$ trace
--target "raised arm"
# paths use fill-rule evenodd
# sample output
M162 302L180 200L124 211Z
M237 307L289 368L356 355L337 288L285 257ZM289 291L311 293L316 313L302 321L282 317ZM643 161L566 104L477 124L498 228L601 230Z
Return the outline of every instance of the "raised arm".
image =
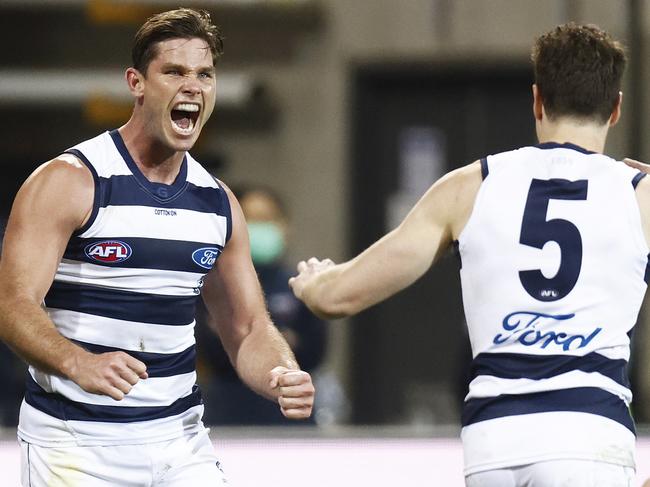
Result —
M408 286L421 277L458 236L469 217L481 182L480 164L476 162L448 174L435 183L412 209L401 224L352 260L336 265L328 259L321 261L314 258L298 263L298 275L290 279L289 283L297 297L305 302L314 313L323 318L330 319L353 315L393 295Z
M309 374L300 370L293 354L282 335L273 324L268 314L259 282L251 260L247 229L244 217L239 204L231 191L227 189L232 215L232 235L217 263L206 277L203 288L203 298L217 332L232 363L241 379L254 391L270 399L278 401L282 412L287 418L296 419L309 417L313 406L314 390Z
M60 334L42 307L43 300L53 280L57 268L71 234L85 223L91 212L94 194L94 183L90 171L73 156L64 155L41 166L27 180L17 194L7 226L0 263L0 338L26 361L42 371L71 379L88 392L109 395L119 401L139 379L146 377L144 364L122 352L98 355L89 353Z

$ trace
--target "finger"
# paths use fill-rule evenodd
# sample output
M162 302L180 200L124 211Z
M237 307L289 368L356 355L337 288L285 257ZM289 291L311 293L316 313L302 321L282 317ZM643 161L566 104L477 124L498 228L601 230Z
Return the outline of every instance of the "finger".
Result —
M291 289L293 289L293 285L296 280L296 277L292 277L288 279L288 284Z
M284 416L289 419L306 419L310 417L312 410L312 408L289 409L287 410L281 408L281 411Z
M136 384L140 379L140 376L138 375L129 368L127 367L122 368L124 369L119 370L119 376L132 386Z
M279 386L279 378L289 370L283 366L277 366L269 372L269 386L272 390Z
M307 263L311 265L317 265L321 262L320 261L319 259L315 257L310 257L312 258L308 259Z
M304 261L300 261L297 265L297 269L298 273L301 273L305 271L308 267L307 263Z
M315 393L313 386L305 384L300 386L282 387L278 388L278 397L289 399L297 399L302 401L306 403L313 400Z
M650 165L641 162L630 158L626 158L622 161L626 164L631 167L647 172L650 170Z
M291 409L311 408L313 405L313 398L294 398L281 396L278 400L278 402L282 409L288 410Z
M125 353L125 358L127 367L137 374L139 377L144 379L148 377L146 364L130 355Z
M106 390L100 391L99 392L100 394L107 395L113 399L117 401L122 401L125 395L122 391L114 387L110 386L105 389Z
M294 386L303 384L307 383L311 383L311 377L307 372L301 371L287 371L279 376L279 385L284 387L287 386Z
M118 389L120 391L125 395L129 393L130 393L133 388L133 386L128 382L120 377L119 377L112 379L112 384L114 388Z

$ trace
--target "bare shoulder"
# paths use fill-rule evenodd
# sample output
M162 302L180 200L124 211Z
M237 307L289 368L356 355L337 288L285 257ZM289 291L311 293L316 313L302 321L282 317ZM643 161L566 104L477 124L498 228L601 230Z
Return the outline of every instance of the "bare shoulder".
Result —
M450 229L452 238L456 239L464 227L470 216L474 205L475 199L482 182L481 166L478 160L448 173L434 184L427 195L432 211L445 216Z
M18 218L25 212L29 212L29 219L36 219L41 218L63 221L79 228L85 221L92 210L95 186L92 174L88 168L74 156L69 154L63 154L39 166L25 181L17 194L12 211L12 216Z
M71 154L62 154L57 157L39 166L29 177L26 182L31 184L35 181L45 183L51 180L52 178L68 180L71 186L79 185L84 186L90 185L92 187L94 184L92 175L90 171L78 158Z

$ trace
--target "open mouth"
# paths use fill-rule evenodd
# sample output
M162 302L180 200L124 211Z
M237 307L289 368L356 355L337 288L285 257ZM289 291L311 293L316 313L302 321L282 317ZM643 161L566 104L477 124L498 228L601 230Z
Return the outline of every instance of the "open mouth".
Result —
M173 127L175 131L182 135L189 135L194 131L198 118L200 110L200 105L193 103L179 103L172 109L171 114L172 127Z

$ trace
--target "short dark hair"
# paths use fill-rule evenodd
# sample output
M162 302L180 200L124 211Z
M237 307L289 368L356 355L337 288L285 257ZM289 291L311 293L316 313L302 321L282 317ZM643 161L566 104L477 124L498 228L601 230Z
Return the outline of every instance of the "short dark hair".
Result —
M197 38L205 40L211 50L213 65L223 52L223 38L220 29L212 23L210 15L207 11L184 8L177 9L156 14L149 18L140 28L135 35L132 51L132 57L133 67L146 76L147 67L157 54L158 43L169 39L182 38L186 39Z
M533 47L531 57L534 67L535 81L546 112L549 118L568 116L584 119L594 119L604 124L610 117L617 103L626 62L624 47L607 33L594 25L578 25L572 22L557 27L537 39Z

